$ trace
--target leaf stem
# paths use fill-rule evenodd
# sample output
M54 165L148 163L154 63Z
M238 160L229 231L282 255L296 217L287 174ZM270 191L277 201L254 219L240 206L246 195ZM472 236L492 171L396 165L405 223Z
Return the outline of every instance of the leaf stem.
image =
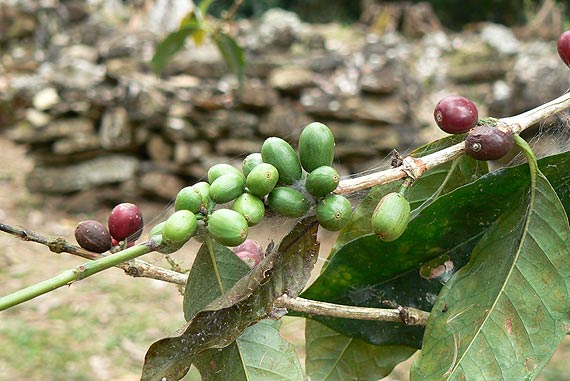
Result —
M536 178L539 171L538 165L536 157L529 144L518 134L514 134L515 143L521 150L525 156L527 160L529 165L531 181L531 186L533 190L536 185Z
M70 285L74 282L85 278L123 262L125 262L152 251L151 246L143 243L124 250L78 266L74 269L65 271L58 275L0 298L0 311L4 310L32 299L66 285Z

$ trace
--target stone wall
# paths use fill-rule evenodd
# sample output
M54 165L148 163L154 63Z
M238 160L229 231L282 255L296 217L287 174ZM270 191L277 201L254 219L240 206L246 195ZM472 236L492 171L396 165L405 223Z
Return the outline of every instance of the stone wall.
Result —
M266 136L281 136L294 144L303 126L314 120L327 124L334 132L337 142L336 158L342 174L355 173L377 165L393 148L404 151L439 136L432 119L433 106L440 97L452 93L468 96L478 104L481 115L504 116L520 112L558 96L568 88L568 72L557 56L555 41L519 40L510 30L496 24L480 24L468 32L453 34L438 30L424 31L422 38L407 38L397 32L376 34L361 26L305 25L293 14L273 9L257 22L241 21L234 24L232 32L247 51L246 82L241 92L235 77L229 74L215 47L207 43L197 47L189 42L184 51L178 54L159 78L152 73L148 64L159 36L148 30L112 20L76 1L51 2L52 6L34 10L17 1L14 7L6 5L0 25L4 25L0 75L0 132L8 138L27 146L36 166L26 180L31 192L67 194L81 206L86 194L97 201L145 196L172 199L180 188L203 177L211 165L225 161L239 166L243 156L259 150Z

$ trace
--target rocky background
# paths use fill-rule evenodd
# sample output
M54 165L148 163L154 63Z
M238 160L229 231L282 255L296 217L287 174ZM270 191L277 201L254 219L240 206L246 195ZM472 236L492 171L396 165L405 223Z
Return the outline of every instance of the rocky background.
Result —
M11 0L0 4L0 136L26 145L35 165L27 177L27 187L34 193L65 195L70 211L87 211L106 201L112 203L140 197L171 200L181 188L202 178L212 164L225 162L240 166L243 156L259 150L265 137L280 136L294 144L302 128L312 120L326 123L336 135L338 168L342 174L356 173L378 165L394 148L403 152L440 136L433 122L433 107L440 98L451 93L465 95L477 103L480 114L498 117L516 114L555 98L568 89L568 72L557 56L556 39L561 30L556 7L546 10L524 29L512 30L498 24L483 23L469 26L461 33L450 33L441 26L430 7L424 4L370 5L360 23L350 26L334 24L303 24L296 14L273 8L256 21L240 20L232 24L232 32L246 52L245 86L241 90L213 45L188 43L159 77L152 73L149 65L156 43L176 25L176 17L156 5L170 1L157 1L152 9L116 1L43 0L39 1ZM168 9L181 17L187 10L180 6Z

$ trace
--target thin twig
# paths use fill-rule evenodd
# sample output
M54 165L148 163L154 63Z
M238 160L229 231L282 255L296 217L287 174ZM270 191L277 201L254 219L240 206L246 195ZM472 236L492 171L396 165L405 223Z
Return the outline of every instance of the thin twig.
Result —
M355 178L342 180L334 193L343 194L350 193L369 188L376 185L384 184L402 179L409 176L413 178L419 177L426 171L446 162L454 159L460 156L464 153L464 142L462 142L425 156L418 158L413 158L409 156L403 159L403 164L397 167ZM551 101L526 112L515 116L499 119L497 123L503 126L511 128L514 133L518 133L570 107L570 93L567 93Z
M62 237L49 238L35 232L26 229L13 227L4 223L0 223L0 230L13 235L23 240L38 243L46 246L52 251L58 253L64 252L92 260L98 260L106 255L88 251L69 243ZM123 269L127 275L135 277L146 277L180 285L186 285L187 276L183 274L156 266L142 260L135 259L128 262L116 265L116 267Z
M426 325L429 316L429 312L409 307L404 307L400 306L394 309L384 309L341 305L330 303L299 298L293 298L285 295L274 301L274 306L298 312L302 312L307 314L349 319L378 321L397 322L403 323L406 325Z

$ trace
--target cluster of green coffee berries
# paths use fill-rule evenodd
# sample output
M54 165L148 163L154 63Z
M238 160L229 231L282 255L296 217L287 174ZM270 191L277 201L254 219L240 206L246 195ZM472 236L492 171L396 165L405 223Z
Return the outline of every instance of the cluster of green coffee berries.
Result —
M314 207L317 220L323 228L336 232L346 226L352 215L352 205L346 197L332 193L338 186L340 177L337 171L332 167L335 143L333 134L328 127L321 123L315 122L306 126L299 137L298 154L290 144L281 138L271 137L265 140L259 152L248 155L243 161L241 169L225 164L216 164L208 170L208 180L183 188L178 194L175 201L175 212L164 222L154 227L150 233L151 239L160 242L166 253L176 250L192 237L208 234L219 243L226 246L238 246L246 240L249 227L259 224L266 215L266 208L278 215L294 218L303 217Z

